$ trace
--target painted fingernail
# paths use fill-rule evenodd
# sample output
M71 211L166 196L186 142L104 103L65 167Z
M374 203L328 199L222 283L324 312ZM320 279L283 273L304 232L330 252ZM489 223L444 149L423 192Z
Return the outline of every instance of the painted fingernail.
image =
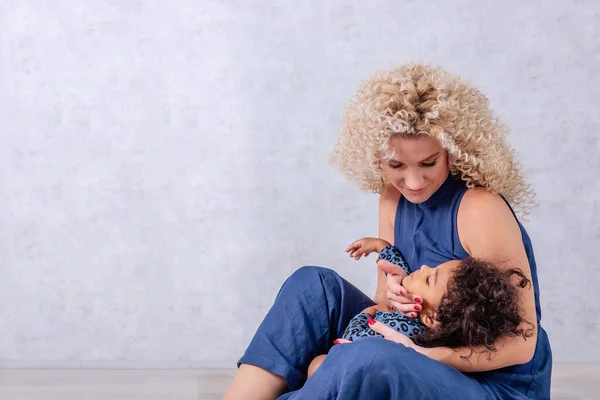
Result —
M421 311L421 306L417 305L415 305L414 308L416 311Z
M418 303L422 303L422 299L418 297L415 297L415 301Z
M404 292L400 290L399 293L401 296L404 296Z
M369 317L367 321L369 325L373 325L376 321L374 319L370 318Z
M340 341L336 339L336 340L333 341L333 343L337 345L338 344L340 344Z
M416 318L416 313L412 313L409 315L413 318Z

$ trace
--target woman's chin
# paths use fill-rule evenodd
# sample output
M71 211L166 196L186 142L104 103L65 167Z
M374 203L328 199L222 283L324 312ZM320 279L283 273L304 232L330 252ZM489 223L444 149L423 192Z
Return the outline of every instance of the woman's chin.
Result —
M404 198L408 201L414 204L418 204L426 202L431 196L431 192L430 194L429 191L425 191L422 193L418 194L414 194L409 192L405 190L401 190L401 193Z

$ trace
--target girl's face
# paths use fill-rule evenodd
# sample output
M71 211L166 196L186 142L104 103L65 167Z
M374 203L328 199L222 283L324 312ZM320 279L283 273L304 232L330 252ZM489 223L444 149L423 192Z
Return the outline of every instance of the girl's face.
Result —
M456 267L460 264L460 260L452 260L439 265L435 268L424 265L418 270L407 276L402 280L402 285L408 292L419 296L423 298L422 306L423 308L420 314L421 320L428 327L435 325L435 312L441 303L442 297L446 294L447 290L448 282L452 276Z
M389 159L382 159L382 169L387 178L401 193L411 203L422 203L429 199L445 181L449 172L448 158L447 151L443 149L435 138L423 135L415 138L409 138L402 136L397 136L390 139L389 146L389 152L394 155Z

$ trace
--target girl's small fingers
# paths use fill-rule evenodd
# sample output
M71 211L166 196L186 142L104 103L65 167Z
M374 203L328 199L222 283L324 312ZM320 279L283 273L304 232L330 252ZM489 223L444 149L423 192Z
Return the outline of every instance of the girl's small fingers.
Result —
M357 249L356 250L353 254L356 260L360 259L360 257L364 255L366 250L363 246L362 246Z
M355 250L361 247L361 243L360 240L355 240L357 241L352 242L346 250L347 252L353 249L354 250Z

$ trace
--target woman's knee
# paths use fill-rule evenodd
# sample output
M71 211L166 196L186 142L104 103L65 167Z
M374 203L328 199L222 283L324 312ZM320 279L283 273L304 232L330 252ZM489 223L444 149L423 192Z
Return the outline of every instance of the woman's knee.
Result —
M329 281L330 279L339 277L338 273L328 268L314 266L303 266L295 271L286 281L286 285L298 288L300 287L311 288L319 287L323 281Z

